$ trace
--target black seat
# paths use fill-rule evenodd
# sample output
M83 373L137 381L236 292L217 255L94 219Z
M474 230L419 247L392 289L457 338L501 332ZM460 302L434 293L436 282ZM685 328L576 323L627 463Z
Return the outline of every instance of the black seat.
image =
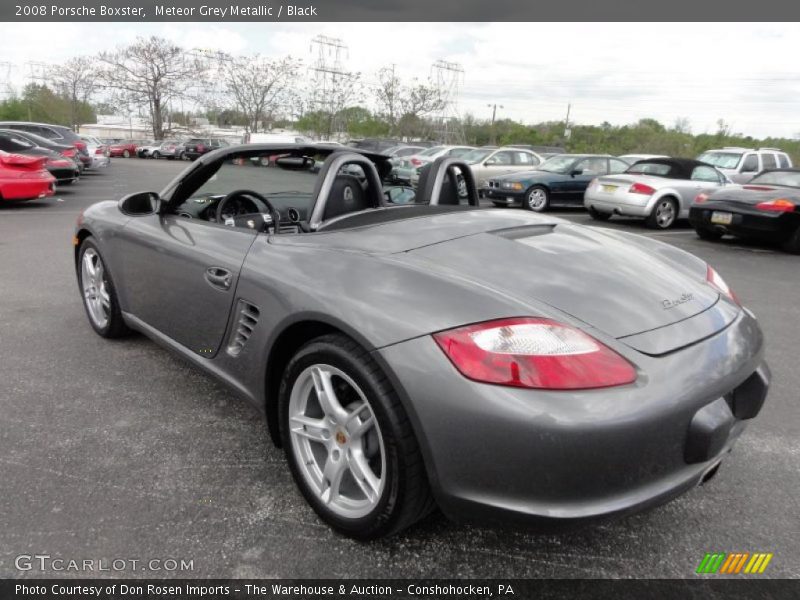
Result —
M340 174L336 176L331 188L327 200L324 213L322 219L324 221L346 214L361 211L371 207L361 182L358 178L352 175Z
M458 192L458 187L456 183L456 177L453 168L447 170L442 183L442 186L439 197L439 205L457 205L461 204Z

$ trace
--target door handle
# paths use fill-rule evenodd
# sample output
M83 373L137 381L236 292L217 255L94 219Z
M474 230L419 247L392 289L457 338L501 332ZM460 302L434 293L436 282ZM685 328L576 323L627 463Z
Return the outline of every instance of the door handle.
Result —
M229 270L219 267L209 267L205 273L206 280L213 286L225 290L230 289L232 281L232 274Z

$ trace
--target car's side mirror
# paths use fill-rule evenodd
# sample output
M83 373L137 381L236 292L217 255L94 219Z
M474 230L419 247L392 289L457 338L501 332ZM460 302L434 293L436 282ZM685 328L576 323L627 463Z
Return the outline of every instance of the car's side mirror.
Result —
M158 213L160 208L161 202L159 195L154 192L137 192L125 196L119 201L118 205L121 212L130 216L144 216Z
M571 174L573 177L576 176L583 174L583 169L575 169L571 171Z

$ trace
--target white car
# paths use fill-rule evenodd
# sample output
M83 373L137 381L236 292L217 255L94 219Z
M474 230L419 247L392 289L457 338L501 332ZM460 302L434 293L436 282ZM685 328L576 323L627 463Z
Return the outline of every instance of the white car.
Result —
M403 157L400 161L395 161L395 165L401 168L411 168L416 169L432 162L438 158L443 156L455 158L460 158L474 150L475 148L471 146L447 145L440 145L425 149L415 154Z
M163 141L156 141L145 145L137 146L136 153L137 157L142 158L153 158L155 153L162 147Z
M727 147L720 149L712 149L701 154L697 159L714 166L724 173L728 178L737 183L746 183L757 174L764 170L780 168L789 168L793 167L792 160L787 153L777 148L761 148L757 149L737 147Z
M104 144L96 137L87 135L80 135L81 140L85 142L87 147L87 151L92 160L91 168L104 168L110 166L111 161L109 153L108 146Z

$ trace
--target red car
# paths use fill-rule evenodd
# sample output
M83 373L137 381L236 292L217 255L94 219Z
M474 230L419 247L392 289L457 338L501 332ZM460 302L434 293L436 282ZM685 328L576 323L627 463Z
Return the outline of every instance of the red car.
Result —
M45 169L46 156L29 156L8 153L0 151L0 200L27 200L52 196L55 192L56 179Z
M108 148L110 157L121 157L128 158L132 156L136 156L136 151L139 146L148 144L152 142L145 140L125 140L112 144Z

